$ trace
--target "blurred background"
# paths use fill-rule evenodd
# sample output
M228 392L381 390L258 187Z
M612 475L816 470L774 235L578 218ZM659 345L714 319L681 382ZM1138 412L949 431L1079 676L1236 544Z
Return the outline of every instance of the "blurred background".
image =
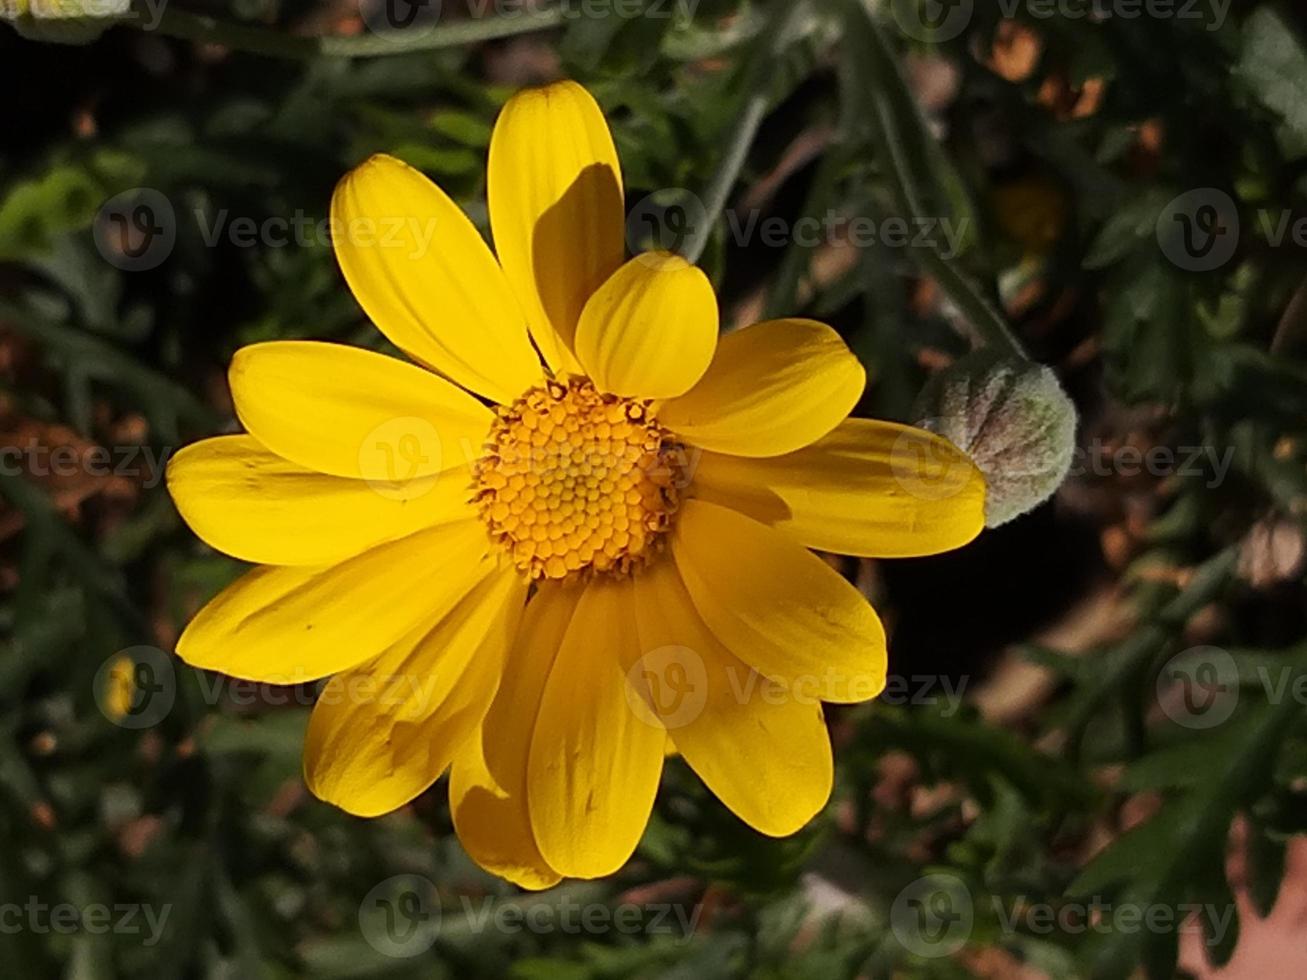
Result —
M0 12L0 362L0 973L21 978L512 977L527 980L639 977L1298 977L1307 972L1307 674L1303 550L1307 471L1307 26L1297 5L1234 0L631 0L375 2L8 0ZM452 835L443 782L395 815L360 821L315 800L302 785L299 750L314 690L235 683L185 667L170 651L189 615L243 569L200 544L179 520L161 480L168 456L189 441L235 428L224 373L234 349L257 340L304 337L381 346L341 280L322 226L335 180L373 151L393 152L437 180L485 229L484 162L495 113L517 87L567 76L583 82L606 109L624 167L632 251L710 233L702 263L717 284L727 326L787 312L832 322L869 370L862 415L913 422L922 385L968 350L980 320L998 315L1061 380L1081 414L1071 475L1051 502L942 558L840 564L879 607L891 633L891 685L876 703L830 708L838 782L829 808L797 837L771 841L741 825L674 759L637 856L614 878L525 895L476 869ZM721 165L744 120L761 120L738 172ZM729 191L719 218L709 190Z

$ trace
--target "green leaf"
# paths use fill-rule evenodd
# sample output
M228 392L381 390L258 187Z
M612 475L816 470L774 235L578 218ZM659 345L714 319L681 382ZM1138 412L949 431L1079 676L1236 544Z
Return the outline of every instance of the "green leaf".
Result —
M1257 100L1281 118L1280 138L1286 153L1294 157L1307 153L1307 51L1294 29L1272 5L1258 7L1244 23L1242 43L1236 74L1249 86Z
M87 168L71 164L59 164L38 177L13 184L0 201L0 258L16 258L47 249L55 237L64 232L88 227L106 195L104 186Z

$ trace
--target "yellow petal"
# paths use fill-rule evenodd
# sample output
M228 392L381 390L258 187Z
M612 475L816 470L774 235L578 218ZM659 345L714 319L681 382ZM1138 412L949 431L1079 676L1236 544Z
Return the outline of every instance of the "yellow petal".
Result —
M811 548L864 557L916 557L951 550L970 542L984 527L985 482L976 466L946 439L920 429L878 421L850 419L809 447L778 457L750 459L707 452L700 453L694 471L694 492L699 498L725 505L775 527Z
M489 409L447 381L413 365L370 351L341 345L302 341L275 341L243 347L233 359L228 376L237 413L248 432L277 455L323 474L380 481L389 485L468 465L479 456L493 418Z
M876 697L885 686L887 663L886 638L878 617L864 596L823 561L780 532L724 507L698 500L688 500L679 513L672 541L672 554L697 611L717 639L734 654L766 676L786 684L802 696L840 702L858 702Z
M757 457L781 455L811 444L834 429L856 405L865 385L865 371L834 329L811 320L785 319L760 323L721 337L713 363L698 384L685 395L670 401L659 410L659 421L700 448L742 456Z
M526 315L531 334L547 362L557 372L577 372L577 363L571 351L576 326L587 299L621 265L624 255L624 214L620 168L612 138L600 108L586 89L568 80L544 88L522 91L507 102L497 121L490 145L488 171L488 208L498 259Z
M653 251L630 260L601 285L584 308L575 336L575 352L582 368L601 390L624 396L643 398L668 398L684 394L705 374L717 343L718 313L715 295L706 275L677 255Z
M492 546L479 519L431 528L377 547L337 565L326 567L261 567L251 571L221 592L193 618L177 643L177 654L188 664L242 678L284 684L314 680L363 663L402 638L443 603L458 600L495 569L495 559L486 552Z
M450 801L455 828L467 853L484 868L528 888L545 888L557 882L561 876L544 861L536 844L527 809L527 767L531 740L544 686L575 609L580 589L546 582L538 587L527 606L515 644L509 655L500 687L483 723L481 738L466 743L453 763L450 781Z
M546 863L568 877L596 878L617 871L633 853L647 824L663 766L666 733L661 726L633 709L634 693L627 683L623 648L634 648L636 640L630 629L629 583L597 578L586 586L545 684L532 741L527 771L529 812L536 840Z
M488 246L469 219L445 193L422 174L391 156L375 155L340 180L332 200L333 244L344 276L361 307L385 335L404 352L469 389L501 403L511 401L542 379L541 367L526 334L524 316Z
M525 774L531 739L546 681L573 615L582 590L577 584L565 585L546 581L538 585L529 603L517 641L510 654L505 676L485 721L484 758L495 781L502 786L515 787L520 782L525 788Z
M450 609L441 609L437 615L368 663L334 676L324 689L312 712L304 749L304 772L307 785L316 796L356 815L368 817L391 812L419 795L441 775L463 743L476 735L500 681L506 653L513 638L526 597L526 580L505 563Z
M186 447L171 458L167 468L167 486L181 516L197 535L215 549L249 562L282 565L327 565L355 555L375 545L407 535L425 527L477 516L469 501L471 474L467 468L413 480L384 492L362 481L324 475L297 465L270 452L247 434L211 438Z
M542 890L557 884L563 877L548 866L540 855L532 834L527 810L524 780L513 792L508 792L495 781L484 761L483 739L497 736L477 732L463 743L451 766L449 790L451 815L456 832L465 850L484 869L525 889Z
M797 831L826 805L833 783L833 756L819 700L777 685L756 673L724 647L701 620L673 563L662 561L643 569L634 582L635 621L643 655L629 676L642 679L646 704L661 716L680 754L716 796L744 821L762 833L780 837Z

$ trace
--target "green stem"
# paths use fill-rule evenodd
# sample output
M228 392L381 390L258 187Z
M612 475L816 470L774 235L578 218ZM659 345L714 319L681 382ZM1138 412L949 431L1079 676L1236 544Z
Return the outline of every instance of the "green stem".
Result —
M932 176L932 166L938 154L900 70L898 62L865 0L845 0L846 34L844 58L846 67L845 82L856 90L845 94L846 106L859 105L864 110L847 118L848 125L866 129L882 159L898 207L908 218L922 220L933 214L929 200L941 201L944 195L936 188L934 193L922 183ZM936 280L963 315L982 343L1024 360L1028 359L1023 347L997 308L966 273L933 243L911 250L925 272Z
M1192 617L1222 594L1236 572L1238 553L1236 547L1228 547L1198 565L1186 586L1167 602L1126 640L1100 659L1093 688L1073 706L1064 723L1068 732L1067 757L1078 760L1087 726L1095 713L1115 692L1122 689L1147 659L1161 650L1170 638L1178 634Z
M298 60L320 57L372 57L450 48L554 28L566 21L566 11L560 8L523 12L509 16L455 22L425 29L419 28L386 34L370 33L353 36L319 36L293 35L260 26L232 22L166 7L156 14L138 5L136 17L123 23L144 30L156 30L164 35L202 43L220 44L241 52Z
M786 251L768 294L765 314L768 319L787 315L795 311L801 281L811 270L812 251L793 240ZM845 144L836 142L824 151L812 182L812 187L805 199L801 214L811 216L824 214L834 206L838 179L847 163Z
M761 33L771 37L756 50L746 77L748 96L739 110L736 124L726 142L726 150L704 192L704 220L690 232L680 251L684 258L692 264L697 264L705 249L712 230L724 211L732 189L738 179L751 146L771 101L770 75L775 71L775 62L784 52L790 41L791 29L805 7L803 0L776 0L771 19Z

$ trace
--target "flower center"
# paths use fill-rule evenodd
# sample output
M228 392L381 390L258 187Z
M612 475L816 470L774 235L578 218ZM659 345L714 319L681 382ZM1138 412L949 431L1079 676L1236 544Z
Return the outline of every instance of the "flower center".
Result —
M566 382L552 381L529 391L511 405L499 408L486 453L475 466L474 497L493 537L509 551L518 566L533 578L561 579L590 569L622 575L656 553L677 509L684 471L681 448L653 418L646 402L599 393L587 379L572 379Z

